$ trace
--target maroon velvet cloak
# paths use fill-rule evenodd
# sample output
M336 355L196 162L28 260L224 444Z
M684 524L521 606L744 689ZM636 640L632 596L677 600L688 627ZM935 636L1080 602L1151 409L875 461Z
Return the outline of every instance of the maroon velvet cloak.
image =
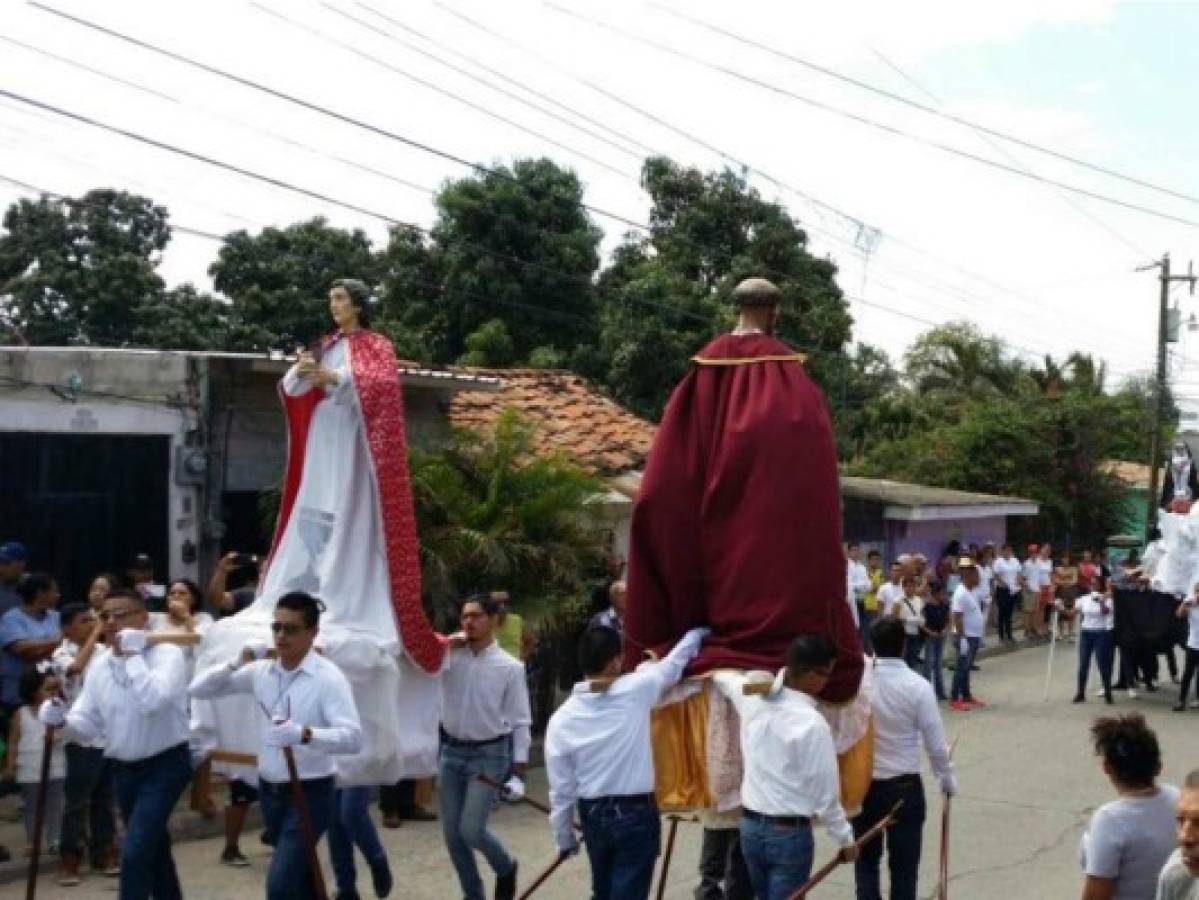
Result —
M689 671L699 673L721 667L774 670L782 665L788 644L800 633L824 633L838 650L836 667L823 697L836 702L855 696L863 668L862 649L846 598L846 565L841 543L839 482L834 438L824 396L804 370L801 357L780 340L764 335L723 335L705 347L671 397L651 450L632 518L626 621L626 661L633 664L646 648L662 653L689 628L706 624L714 630Z

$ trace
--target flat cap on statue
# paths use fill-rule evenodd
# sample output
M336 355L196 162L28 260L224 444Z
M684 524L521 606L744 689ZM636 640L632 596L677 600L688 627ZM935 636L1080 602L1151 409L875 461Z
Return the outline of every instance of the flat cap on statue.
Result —
M767 279L758 277L752 277L743 280L736 286L731 295L733 302L740 306L760 306L777 305L782 301L782 293L776 285Z

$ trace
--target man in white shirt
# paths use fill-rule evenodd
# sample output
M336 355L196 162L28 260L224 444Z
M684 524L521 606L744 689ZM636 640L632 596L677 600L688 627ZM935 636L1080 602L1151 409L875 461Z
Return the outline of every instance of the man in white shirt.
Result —
M969 557L961 557L958 566L962 582L954 593L951 604L954 643L957 651L951 693L951 710L966 711L986 704L972 695L970 681L970 671L985 632L986 612L989 599L979 583L979 573L974 560Z
M474 852L481 852L496 875L495 900L511 900L515 897L517 864L487 824L497 790L479 779L482 774L495 783L503 783L507 799L522 798L530 741L531 717L524 666L500 648L493 638L498 605L487 595L468 598L461 607L461 632L451 637L442 672L443 730L439 785L440 810L444 839L466 900L485 900L484 891Z
M113 769L105 757L103 738L85 742L69 742L65 744L66 771L64 816L60 844L61 869L58 883L64 886L74 886L81 882L79 871L84 849L85 834L89 845L92 871L116 875L119 870L116 865L113 784ZM98 641L101 634L100 621L86 603L68 604L60 611L63 641L51 656L51 666L61 685L64 699L69 707L77 702L90 667L105 651Z
M875 650L874 691L871 699L874 733L873 778L859 814L853 821L854 833L859 837L884 818L898 801L903 803L894 822L885 829L892 900L915 900L926 806L921 775L920 751L921 743L944 794L953 795L957 790L937 703L931 685L904 663L906 634L899 619L881 619L871 630ZM884 841L879 839L864 847L854 867L858 900L881 900L880 869Z
M660 820L654 794L655 781L650 730L650 713L666 691L678 683L688 663L696 656L708 629L698 628L690 630L661 662L643 663L636 672L619 677L604 691L592 691L587 680L576 684L570 697L551 717L545 740L545 756L550 794L550 823L559 852L568 856L578 850L573 821L577 801L592 874L592 900L643 900L649 896L660 840ZM587 679L620 676L623 650L619 633L607 627L591 627L584 634L579 645L580 664Z
M839 776L835 748L829 726L816 706L816 698L830 677L837 654L822 635L801 635L790 644L781 686L766 696L744 696L736 675L716 673L740 716L740 739L743 762L741 846L757 900L785 900L810 877L813 855L812 817L819 816L831 838L841 847L842 860L851 863L857 858L853 832L839 800Z
M313 645L318 634L321 608L317 599L304 592L291 592L278 599L271 624L277 660L266 660L266 643L251 642L238 658L197 675L190 688L193 698L213 698L234 693L251 694L264 713L260 724L261 746L258 756L259 796L265 828L276 840L267 877L266 892L268 900L308 900L317 896L313 874L308 865L303 831L293 797L286 751L292 752L316 841L327 831L333 813L336 763L332 756L356 754L362 748L362 729L347 677L336 665L316 652Z
M902 580L906 570L904 563L898 558L890 567L889 580L880 586L877 593L877 597L879 609L879 617L883 618L891 615L894 603L904 596L902 585Z
M1020 597L1022 577L1022 565L1014 555L1011 543L1004 543L1000 549L1000 555L994 562L992 568L997 583L995 593L997 608L997 629L999 640L1003 642L1015 643L1013 628L1013 618L1017 601Z
M860 560L860 547L858 543L850 541L846 545L847 569L847 601L852 612L855 625L860 624L859 609L865 595L872 589L867 568Z
M168 644L146 645L149 616L141 595L128 589L108 593L100 614L109 648L90 668L80 696L70 709L59 699L45 701L38 714L42 724L63 729L62 741L87 743L104 736L106 754L114 767L117 801L126 827L121 856L120 891L121 900L179 900L182 896L167 826L171 812L191 778L186 663L181 648Z

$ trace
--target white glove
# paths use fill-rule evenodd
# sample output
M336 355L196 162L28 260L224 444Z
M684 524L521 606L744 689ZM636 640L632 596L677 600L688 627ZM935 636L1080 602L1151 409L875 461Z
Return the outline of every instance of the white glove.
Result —
M702 643L704 639L712 633L712 628L705 626L690 629L684 636L682 640L688 642L692 642L698 645Z
M969 644L968 640L965 636L961 636L959 644L959 655L963 657L967 656L969 652Z
M519 776L513 775L504 783L502 794L504 799L510 802L518 802L524 798L526 790L524 781Z
M44 725L54 728L62 728L66 723L67 706L60 698L52 698L44 701L41 705L38 712L38 719Z
M304 728L299 724L289 720L273 724L264 737L264 745L272 747L283 748L292 746L301 743Z
M940 777L940 782L941 790L944 795L951 797L957 793L957 783L954 774L948 774Z
M140 653L145 649L147 635L145 631L137 629L123 629L118 634L118 642L119 652L124 655L135 655Z
M577 839L573 839L571 844L566 847L559 847L559 856L562 858L568 858L577 854L581 848Z

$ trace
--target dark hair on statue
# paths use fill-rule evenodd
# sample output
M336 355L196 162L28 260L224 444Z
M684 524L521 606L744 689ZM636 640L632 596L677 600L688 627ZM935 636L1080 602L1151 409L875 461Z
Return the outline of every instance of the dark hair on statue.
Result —
M620 634L614 629L606 626L593 626L588 628L580 638L578 652L578 662L585 676L591 677L601 674L611 660L622 655L622 642Z
M302 617L306 628L316 627L319 623L320 615L324 610L324 605L320 600L303 591L294 591L283 595L277 602L276 607L299 613Z
M1137 712L1125 715L1097 719L1092 726L1091 733L1096 754L1103 757L1115 779L1125 786L1131 788L1142 788L1151 786L1160 772L1162 766L1160 747L1155 733L1147 725L1143 716Z
M371 328L373 306L371 289L362 280L350 278L337 278L330 285L330 290L340 287L345 290L350 299L352 304L358 310L359 324L362 328Z
M904 653L906 638L904 625L900 620L890 617L885 617L874 622L869 629L870 639L876 655L881 658L901 658Z

